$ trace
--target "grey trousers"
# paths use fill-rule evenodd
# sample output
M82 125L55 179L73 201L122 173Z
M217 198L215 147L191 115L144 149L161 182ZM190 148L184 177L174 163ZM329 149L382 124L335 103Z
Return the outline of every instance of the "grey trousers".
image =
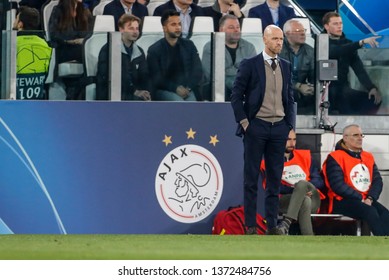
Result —
M316 188L311 183L307 181L302 180L295 184L294 189L292 194L286 194L281 196L280 201L279 211L287 217L298 221L300 229L302 235L313 235L312 221L310 214L312 213L316 213L320 206L320 195ZM307 192L312 192L312 197L307 196Z

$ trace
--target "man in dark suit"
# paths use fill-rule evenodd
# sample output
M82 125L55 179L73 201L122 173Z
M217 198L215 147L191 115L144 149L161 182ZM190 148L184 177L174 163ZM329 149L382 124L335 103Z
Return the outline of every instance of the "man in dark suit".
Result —
M216 0L214 4L212 6L204 7L203 6L203 11L205 16L209 16L213 18L214 25L214 29L215 31L219 31L219 22L222 17L227 14L235 15L238 19L241 26L244 15L241 11L241 7L234 1L236 0Z
M154 12L152 16L161 16L167 10L174 10L180 13L181 22L182 30L182 36L185 38L189 37L191 31L193 26L193 21L196 16L204 16L202 8L193 3L193 0L169 0L169 1L157 7Z
M281 29L273 24L265 28L263 37L265 48L263 52L256 56L242 61L239 67L235 81L232 89L231 102L238 125L237 136L243 136L244 150L244 202L246 234L256 234L256 220L259 167L263 157L266 164L265 216L268 227L267 234L284 234L277 225L277 220L279 204L279 189L284 163L284 151L289 132L293 127L295 115L291 76L291 68L289 62L278 57L283 45L283 33Z
M273 24L280 27L282 29L285 22L290 19L296 17L295 13L293 9L282 4L281 4L279 0L267 0L266 2L260 5L254 7L249 10L248 18L260 18L262 22L262 29L264 30L268 25Z
M114 16L115 26L116 31L120 31L118 25L119 19L124 13L129 14L136 16L142 20L143 20L144 16L148 16L148 11L145 5L140 4L135 0L114 0L108 4L104 7L104 10L103 15L112 15Z

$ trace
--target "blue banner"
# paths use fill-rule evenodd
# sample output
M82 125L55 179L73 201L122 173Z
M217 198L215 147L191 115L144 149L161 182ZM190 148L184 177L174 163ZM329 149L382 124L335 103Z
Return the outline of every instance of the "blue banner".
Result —
M242 139L234 135L236 127L231 106L227 103L94 102L0 101L0 151L2 158L0 165L0 217L3 222L0 230L4 233L37 233L106 234L135 233L139 234L156 233L211 233L213 220L218 211L243 202L243 150Z

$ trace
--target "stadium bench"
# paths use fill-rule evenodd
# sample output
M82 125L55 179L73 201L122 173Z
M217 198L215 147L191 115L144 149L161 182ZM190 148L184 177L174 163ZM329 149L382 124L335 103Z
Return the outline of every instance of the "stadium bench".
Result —
M364 228L362 230L362 224L360 220L358 220L339 214L310 214L313 219L313 224L314 228L319 228L320 226L323 228L327 227L332 225L333 226L340 228L340 224L344 224L349 230L350 228L350 224L356 225L355 226L355 233L354 235L358 236L365 235L369 235L370 231L369 230ZM328 233L332 231L328 229Z

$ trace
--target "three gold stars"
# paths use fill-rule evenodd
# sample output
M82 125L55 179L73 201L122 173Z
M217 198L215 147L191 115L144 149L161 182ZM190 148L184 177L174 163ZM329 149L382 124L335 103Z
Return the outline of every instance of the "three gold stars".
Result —
M187 137L187 139L195 139L195 134L198 133L191 128L190 127L189 131L186 131ZM164 139L161 141L166 144L164 145L167 146L170 144L172 144L172 136L164 135ZM210 141L209 143L213 145L215 147L218 142L221 142L217 139L217 135L213 135L215 136L210 136Z

